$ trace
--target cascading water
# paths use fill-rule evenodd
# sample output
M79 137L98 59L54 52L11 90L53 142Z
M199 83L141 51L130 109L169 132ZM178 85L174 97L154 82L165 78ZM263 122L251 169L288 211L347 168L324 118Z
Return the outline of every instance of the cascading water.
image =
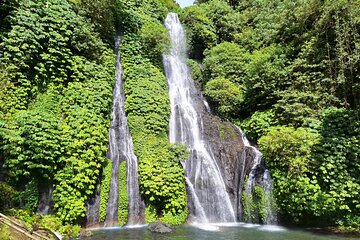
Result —
M191 152L189 159L185 161L184 166L188 184L189 200L197 209L192 214L192 221L205 223L210 222L235 222L236 218L233 206L226 188L224 180L218 165L209 147L202 134L201 129L202 116L198 108L205 109L200 93L196 88L193 80L190 76L189 70L185 62L186 58L186 39L184 30L179 21L178 16L174 13L170 13L165 20L165 25L170 34L171 40L170 54L164 56L164 61L165 71L168 82L171 107L169 138L171 143L180 142L186 144Z
M144 219L144 204L139 192L138 175L138 162L133 150L132 138L127 123L127 119L124 108L125 98L123 88L122 69L120 63L120 57L119 48L121 39L119 34L117 34L115 43L116 63L116 69L113 103L110 127L109 132L109 150L108 155L112 163L112 172L110 184L110 189L106 212L105 226L112 226L117 224L119 195L118 183L119 179L119 166L122 161L126 161L127 167L127 182L128 204L128 217L127 224L133 224L142 223Z
M274 200L272 194L272 183L270 174L268 170L264 168L261 164L261 159L262 155L260 151L254 147L250 145L249 141L243 133L243 140L246 148L250 149L254 156L254 162L248 177L248 181L246 183L245 189L247 197L247 201L252 198L253 193L256 186L260 186L264 191L264 199L263 206L261 206L264 210L265 219L261 220L266 224L277 224L277 219ZM244 205L248 207L253 203L248 203Z
M171 46L169 54L163 56L165 71L168 83L171 109L169 136L170 142L175 143L179 142L187 145L191 153L188 160L182 163L185 170L185 178L187 189L189 214L188 221L195 223L232 222L243 220L243 206L242 202L243 190L247 193L252 194L255 186L261 186L266 194L270 196L271 188L271 180L269 172L263 167L261 169L261 154L256 148L251 146L242 131L235 126L212 115L209 107L199 91L190 75L190 71L186 64L186 39L184 30L179 21L178 16L174 13L170 13L165 20L165 25L169 32L171 40ZM244 188L246 176L249 177ZM259 184L259 171L261 175ZM270 211L267 215L271 215Z

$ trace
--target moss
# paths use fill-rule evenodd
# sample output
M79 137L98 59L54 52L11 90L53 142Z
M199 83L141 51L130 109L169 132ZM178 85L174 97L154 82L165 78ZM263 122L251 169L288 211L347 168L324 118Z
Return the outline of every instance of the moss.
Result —
M225 139L225 130L226 130L223 124L218 124L218 128L220 139L223 140Z
M119 191L118 220L118 225L122 225L126 224L128 215L128 203L127 184L127 172L126 168L127 166L126 161L124 161L120 164L119 169Z
M103 170L103 174L101 187L100 198L99 222L104 222L106 217L106 208L109 196L110 188L111 175L112 171L112 166L111 161L107 159L105 166Z
M229 124L227 126L227 131L228 135L232 141L234 141L238 138L236 133L233 127Z
M262 223L266 222L267 217L267 213L266 208L268 207L266 203L266 198L264 189L260 186L255 186L254 190L254 194L256 199L256 210L257 210L260 222Z

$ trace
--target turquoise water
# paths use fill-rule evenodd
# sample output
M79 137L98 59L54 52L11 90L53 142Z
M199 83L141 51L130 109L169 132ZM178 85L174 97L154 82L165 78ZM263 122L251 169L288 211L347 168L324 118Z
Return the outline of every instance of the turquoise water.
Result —
M150 232L145 226L140 226L136 228L128 228L124 227L114 228L106 228L93 230L93 236L80 239L84 240L145 240L214 240L292 240L319 240L344 239L348 240L359 239L354 237L350 238L346 238L343 236L323 235L297 230L291 230L276 226L248 224L238 223L239 224L223 225L210 225L188 226L177 226L175 233L167 234L159 234Z

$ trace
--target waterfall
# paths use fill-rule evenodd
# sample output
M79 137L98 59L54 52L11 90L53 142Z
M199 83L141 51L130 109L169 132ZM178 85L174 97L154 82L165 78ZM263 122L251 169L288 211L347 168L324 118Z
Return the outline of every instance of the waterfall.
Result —
M115 84L113 92L113 102L110 127L109 132L109 149L108 156L112 163L112 171L111 176L109 197L106 210L105 226L112 226L117 224L118 210L119 198L118 200L119 192L118 186L119 176L119 166L122 161L126 161L127 169L127 180L128 206L128 217L127 224L133 224L142 223L144 218L144 204L140 194L138 180L138 161L133 151L133 147L132 138L127 123L127 119L124 106L125 98L123 87L122 69L120 63L120 55L119 50L121 38L120 33L118 33L115 40L116 65Z
M246 182L245 189L247 197L247 202L252 195L253 197L253 193L256 186L260 186L264 192L264 203L260 207L264 208L265 214L265 219L262 220L266 224L277 224L277 218L275 206L274 199L272 195L272 183L270 173L263 165L262 167L261 159L262 155L260 151L251 145L243 132L243 140L246 147L253 153L254 157L253 165L249 174L247 184ZM253 203L248 202L247 207Z
M179 142L187 145L191 153L189 159L185 161L184 166L188 184L187 185L190 200L197 209L193 212L192 221L204 223L211 222L232 222L236 221L235 211L229 195L226 189L225 183L219 167L210 148L201 131L202 115L201 113L205 107L201 94L196 88L193 80L190 75L190 72L186 64L186 39L184 30L179 21L178 16L174 13L169 13L165 21L165 25L169 32L171 40L170 54L164 56L164 65L166 76L168 81L171 109L169 137L171 143Z
M274 223L274 212L270 206L272 185L270 175L261 162L261 153L249 143L244 134L238 127L211 114L211 110L201 93L196 87L186 63L186 41L185 32L175 13L169 13L165 21L165 25L169 33L171 41L171 47L169 53L163 55L164 68L168 83L171 109L169 129L169 138L171 143L182 143L188 146L190 153L189 159L182 162L185 172L185 180L187 188L189 215L187 220L193 223L233 222L242 220L244 211L242 200L243 190L247 196L253 194L255 186L261 186L265 196L266 218L265 223ZM246 175L248 179L245 185Z

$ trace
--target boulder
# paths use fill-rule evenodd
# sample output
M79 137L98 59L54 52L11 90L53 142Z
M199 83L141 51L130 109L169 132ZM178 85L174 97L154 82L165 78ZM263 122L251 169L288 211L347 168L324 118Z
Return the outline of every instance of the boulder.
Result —
M161 222L152 222L148 224L148 230L152 232L164 234L165 233L171 233L175 231L175 227L174 229L171 225Z

